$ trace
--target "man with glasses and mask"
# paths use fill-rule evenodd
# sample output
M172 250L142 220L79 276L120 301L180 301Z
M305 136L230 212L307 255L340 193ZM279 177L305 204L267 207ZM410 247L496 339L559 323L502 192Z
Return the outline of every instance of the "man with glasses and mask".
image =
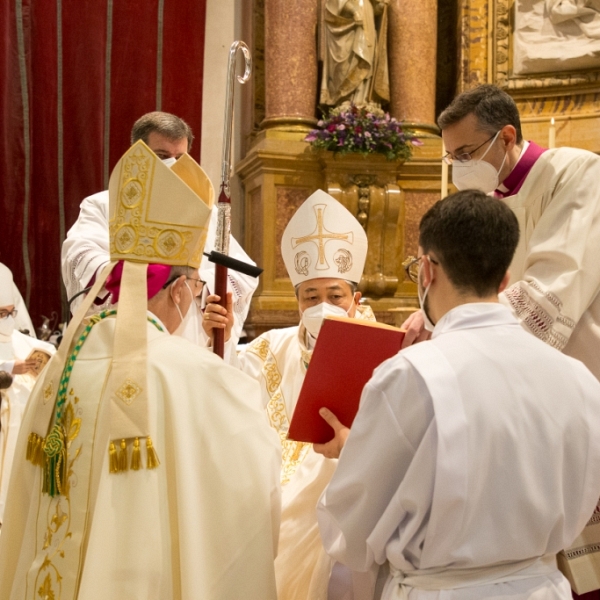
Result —
M367 237L361 225L349 211L324 191L318 190L299 207L282 234L281 253L298 301L300 317L299 326L267 331L233 357L232 364L238 363L242 370L260 383L263 403L271 425L280 436L283 452L281 472L282 492L282 512L279 551L275 564L279 600L311 600L315 598L344 599L352 592L352 580L350 572L333 563L325 553L319 538L315 507L319 496L332 475L337 461L326 458L312 451L312 445L287 440L287 432L324 318L330 315L375 320L370 307L358 305L362 294L357 291L367 256ZM227 311L215 303L219 297L209 295L203 323L208 335L217 327L224 328L226 340L232 325L231 308ZM233 350L229 341L225 352Z
M556 554L576 538L592 512L600 492L600 384L583 364L526 333L510 310L497 301L510 279L508 270L520 237L517 219L506 205L475 190L464 190L436 203L421 219L419 234L419 258L408 267L418 283L423 313L435 327L431 341L406 348L379 366L363 390L360 407L332 478L318 505L319 525L327 553L355 571L376 571L381 564L390 568L380 597L384 600L471 600L485 598L520 600L570 600L570 585L557 568Z
M448 154L444 159L451 164L453 181L458 189L478 189L497 198L511 208L518 219L521 238L511 265L509 285L500 296L500 301L511 309L525 329L552 346L580 360L600 379L600 270L597 265L600 251L600 157L588 151L571 148L544 149L533 142L523 141L518 109L509 94L492 85L483 85L457 96L437 119ZM408 328L405 345L429 336L423 329L423 318L419 311L403 325Z
M448 154L445 159L452 165L452 179L458 189L475 188L493 196L511 208L518 219L521 238L510 268L511 276L507 287L499 296L501 302L510 309L526 330L553 347L582 361L600 381L600 271L598 264L600 247L600 157L588 151L566 147L547 150L534 143L523 140L518 109L509 94L492 85L482 85L457 96L437 119ZM579 570L575 563L590 563L580 572L595 573L583 587L591 590L600 588L600 553L591 551L591 547L599 548L600 536L595 535L593 543L579 540L580 545L589 547L584 554L568 552L572 568ZM429 338L432 324L424 322L423 313L419 310L403 324L408 329L404 345Z
M277 600L273 565L279 525L279 470L281 458L280 443L265 418L257 382L207 350L173 334L190 315L199 313L195 303L204 286L197 276L213 201L206 193L205 174L189 155L184 155L169 169L141 140L123 156L112 172L109 188L110 262L98 275L94 287L73 316L56 356L50 361L30 399L17 444L5 515L6 521L0 540L0 599L20 600L35 594L43 597L94 600L136 598ZM117 302L106 310L89 316L88 310L96 294L105 283Z
M72 298L94 282L96 276L109 261L108 210L108 191L102 191L84 199L81 204L79 217L68 233L62 248L62 274L68 297ZM170 113L155 111L142 116L134 123L131 133L131 145L141 139L167 166L171 166L183 155L191 150L194 137L190 127L184 120ZM241 336L244 322L249 311L251 298L259 280L230 269L228 273L229 286L234 298L233 304L235 321L232 334L237 341ZM185 322L176 333L195 343L207 344L202 328L197 329ZM207 288L214 291L215 266L203 256L198 276L208 283ZM208 251L213 250L217 225L217 209L212 212L208 230L206 246ZM253 263L232 235L230 241L230 256L247 263ZM108 299L107 291L102 289L98 303ZM72 311L78 306L82 299L83 294L71 304Z
M0 371L12 377L12 383L3 393L0 408L0 527L4 520L4 510L6 502L8 485L12 468L18 434L28 400L36 380L35 372L36 360L28 359L33 350L40 349L51 356L56 351L53 345L20 333L16 326L19 310L15 307L20 298L16 293L12 273L6 266L0 263Z

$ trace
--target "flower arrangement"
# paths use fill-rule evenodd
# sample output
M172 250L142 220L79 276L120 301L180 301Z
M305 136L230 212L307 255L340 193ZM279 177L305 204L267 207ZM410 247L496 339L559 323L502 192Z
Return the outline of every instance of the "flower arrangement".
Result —
M364 154L383 153L389 160L409 159L411 155L413 146L423 145L411 131L402 127L402 123L383 111L378 105L370 104L358 106L346 101L338 107L334 108L321 120L317 124L318 128L310 131L304 140L311 143L313 147L328 150L342 154L353 152Z

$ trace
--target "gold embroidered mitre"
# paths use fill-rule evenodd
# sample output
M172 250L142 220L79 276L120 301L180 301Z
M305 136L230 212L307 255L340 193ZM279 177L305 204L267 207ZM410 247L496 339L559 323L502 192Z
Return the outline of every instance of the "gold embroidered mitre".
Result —
M137 141L122 157L111 174L109 186L109 215L110 253L112 261L124 260L137 262L184 266L199 268L204 248L214 197L213 186L204 170L186 153L170 169L141 141Z

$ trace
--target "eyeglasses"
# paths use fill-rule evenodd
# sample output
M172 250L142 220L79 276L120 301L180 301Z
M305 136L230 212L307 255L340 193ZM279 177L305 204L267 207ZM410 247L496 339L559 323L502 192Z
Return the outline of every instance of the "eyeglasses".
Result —
M18 310L16 309L11 310L13 311L0 310L0 319L7 319L8 317L12 317L14 318L18 315Z
M409 256L402 264L408 278L414 283L418 283L419 264L421 259L426 256L434 264L438 266L439 262L435 260L428 255L422 255L418 257Z
M458 156L454 156L449 152L444 155L443 159L446 164L451 165L455 161L462 163L472 160L472 154L478 150L495 137L499 133L497 132L490 137L481 144L475 149L468 153L462 153Z
M167 287L182 276L180 275L176 275L178 276L174 276L170 279L163 285L162 289L164 289L169 288ZM206 282L200 279L189 277L186 276L186 280L191 280L201 284L201 288L200 290L201 292L206 284Z

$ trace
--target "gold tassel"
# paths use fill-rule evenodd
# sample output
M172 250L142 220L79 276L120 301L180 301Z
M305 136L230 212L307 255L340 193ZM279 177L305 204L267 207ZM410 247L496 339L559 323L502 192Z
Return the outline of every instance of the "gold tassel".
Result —
M136 437L133 444L132 458L131 465L131 469L135 471L139 470L141 467L141 456L139 438Z
M128 470L127 451L127 445L125 439L122 439L120 445L121 448L119 452L118 463L120 472L124 472Z
M147 455L147 469L152 469L157 468L160 464L158 457L155 450L150 436L148 436L146 441Z
M46 456L44 451L45 447L45 439L37 436L33 450L33 455L32 459L33 464L44 468L45 464L45 456Z
M32 462L33 462L34 452L36 442L37 434L31 432L28 437L28 441L26 455L26 460Z
M109 473L119 473L119 466L118 462L117 451L114 442L111 441L109 447Z

